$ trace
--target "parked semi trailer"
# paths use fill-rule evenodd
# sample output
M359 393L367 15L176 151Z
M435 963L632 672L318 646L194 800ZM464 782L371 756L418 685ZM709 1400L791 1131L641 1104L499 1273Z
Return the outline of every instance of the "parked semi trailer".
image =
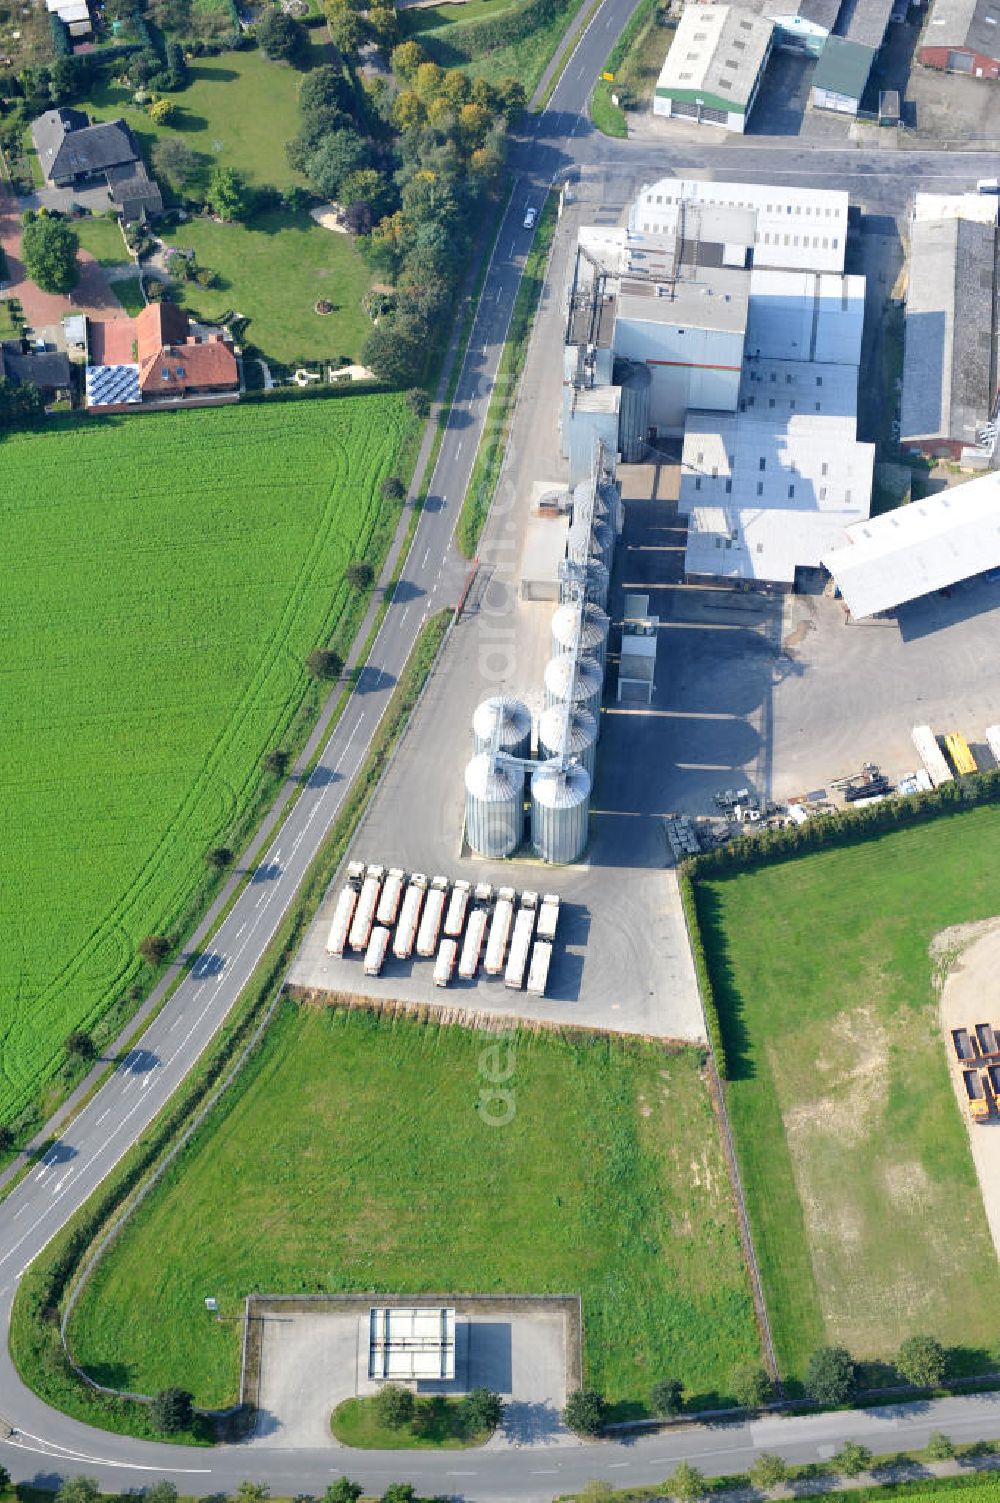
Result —
M376 925L372 930L364 958L364 975L369 976L377 976L381 973L385 959L390 939L390 931L386 926Z
M975 1041L966 1028L951 1029L951 1031L956 1057L960 1064L966 1065L974 1063L977 1058L977 1047Z
M376 916L378 924L391 928L397 919L405 883L405 872L399 868L390 868L383 885Z
M426 897L417 937L416 952L422 958L432 958L437 948L449 886L448 879L442 876L435 876Z
M444 922L444 935L455 938L461 937L470 898L471 885L466 879L457 879L454 885Z
M434 986L447 987L450 983L454 973L458 948L458 942L453 938L444 938L441 943L436 959L433 976Z
M953 774L942 752L934 733L927 724L912 727L912 740L934 787L953 780Z
M478 970L485 935L489 919L489 913L487 907L475 907L469 917L458 967L459 977L464 980L474 980Z
M327 954L339 956L343 955L358 899L358 888L349 882L340 892L326 943Z
M412 953L428 879L423 873L413 873L404 896L399 919L396 926L393 944L393 953L397 959L409 959Z
M989 1081L995 1100L1000 1104L1000 1064L989 1065L987 1072Z
M1000 1060L1000 1041L993 1026L988 1023L976 1023L975 1028L975 1035L978 1042L980 1052L985 1060Z
M560 907L560 899L558 895L552 894L544 894L538 916L537 933L539 939L551 942L555 939Z
M973 1121L982 1121L988 1119L990 1112L990 1107L983 1075L978 1070L964 1069L962 1072L969 1113Z
M508 961L505 972L505 987L519 990L523 988L536 918L537 893L525 893L522 897L522 904L516 916Z
M364 879L352 921L349 939L350 948L357 952L366 952L375 918L384 870L382 866L369 866Z
M553 947L549 940L536 939L532 951L527 984L527 993L542 998L545 994Z
M957 774L964 775L978 772L977 764L965 738L961 733L953 732L945 735L945 747Z
M513 920L515 892L513 888L503 886L499 891L494 910L487 943L485 966L486 973L494 977L503 974L508 940Z

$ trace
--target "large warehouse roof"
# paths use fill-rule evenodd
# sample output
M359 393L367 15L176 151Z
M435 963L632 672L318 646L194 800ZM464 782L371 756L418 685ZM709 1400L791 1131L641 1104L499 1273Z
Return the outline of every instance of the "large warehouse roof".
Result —
M994 193L967 193L945 194L919 192L914 195L913 206L913 221L938 220L953 218L961 218L997 225L1000 200Z
M697 508L690 516L685 561L686 575L793 585L797 567L818 567L823 554L843 540L846 525L856 516L855 512L802 512L749 508L735 509L714 506Z
M657 92L703 93L730 104L738 111L747 108L770 47L774 23L749 13L737 6L709 4L685 8L657 82Z
M882 612L1000 565L1000 473L993 472L966 484L847 528L847 544L824 553L822 561L834 578L854 618L863 618Z
M895 0L845 0L840 20L843 35L850 40L871 48L877 52L883 43Z
M740 411L751 420L779 422L787 420L795 413L856 419L859 371L852 365L818 365L814 362L755 359L746 362L743 368L739 397Z
M744 183L706 182L696 179L667 177L643 186L629 214L629 229L634 232L657 232L675 222L678 204L717 204L753 210L756 215L754 267L795 268L817 271L839 272L843 271L848 224L848 195L846 191Z
M865 302L865 277L754 269L750 278L750 298L746 344L747 358L818 362L858 366L860 358Z
M775 508L787 512L827 510L850 513L853 521L869 515L875 446L857 442L854 418L795 413L791 417L766 423L746 414L691 412L687 418L683 442L679 504L680 513L689 513L699 506Z
M1000 44L1000 8L996 0L934 0L921 43L924 47L966 48L988 57L997 57Z
M996 226L959 218L916 221L911 226L910 270L906 309L903 378L900 424L901 441L944 439L969 445L976 443L976 431L989 419L993 389L993 347Z

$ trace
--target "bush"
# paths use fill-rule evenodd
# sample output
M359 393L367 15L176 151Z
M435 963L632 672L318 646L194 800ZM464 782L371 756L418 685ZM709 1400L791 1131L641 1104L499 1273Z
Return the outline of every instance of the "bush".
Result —
M782 1457L771 1453L763 1452L758 1455L750 1469L750 1477L754 1487L762 1491L769 1491L784 1484L788 1478L788 1466Z
M414 1397L411 1391L399 1385L388 1383L381 1388L376 1397L374 1406L380 1424L389 1429L401 1429L412 1420L414 1411Z
M595 1390L573 1390L567 1397L563 1418L568 1428L578 1434L586 1436L595 1436L600 1433L606 1420L607 1404L603 1396Z
M709 1039L719 1076L723 1079L728 1078L728 1065L725 1043L712 981L698 920L694 885L688 873L682 868L679 878L679 890L697 982L703 1005Z
M331 649L323 648L316 648L310 654L306 663L307 670L314 678L326 680L335 680L339 678L343 670L343 660L339 653Z
M845 1477L852 1478L865 1471L869 1466L872 1460L872 1452L866 1447L854 1441L848 1440L831 1459L833 1467Z
M931 1389L939 1387L945 1378L947 1363L946 1353L941 1343L935 1337L924 1335L915 1335L906 1339L901 1345L896 1364L901 1375L908 1382L920 1388Z
M748 1410L756 1410L769 1402L773 1395L773 1386L771 1378L763 1368L755 1366L749 1366L735 1371L732 1380L733 1395L739 1407Z
M141 957L147 964L153 967L157 967L163 963L170 951L171 943L168 937L160 935L152 934L143 938L139 945L138 950Z
M359 560L351 563L344 574L348 584L356 590L364 591L371 587L374 577L374 571L372 565L367 560Z
M218 846L208 851L206 861L211 868L217 871L225 870L233 861L233 853L231 849L225 846Z
M681 1411L683 1399L683 1385L677 1378L664 1378L654 1384L650 1394L650 1407L654 1415L665 1417L675 1416Z
M685 1461L681 1461L665 1484L667 1492L680 1503L694 1503L706 1495L706 1482L702 1472Z
M952 1458L955 1453L955 1444L948 1435L939 1431L935 1431L929 1437L926 1449L927 1456L933 1460L946 1460Z
M74 1030L67 1037L65 1046L67 1054L70 1058L85 1061L93 1060L96 1056L97 1051L93 1040L89 1033L79 1030Z
M408 391L406 395L407 404L411 412L418 417L426 417L430 409L430 399L427 392L422 388L416 387Z
M177 1387L171 1387L159 1391L154 1397L150 1407L151 1418L156 1428L167 1434L175 1434L189 1429L194 1417L192 1393Z
M396 475L391 475L382 480L380 488L381 494L386 500L400 500L406 495L405 488L401 480Z
M817 1349L810 1358L805 1382L806 1390L819 1406L829 1408L847 1403L854 1394L856 1386L856 1371L854 1363L848 1352L842 1347L825 1346Z
M504 1410L504 1404L500 1395L481 1385L469 1391L462 1400L462 1415L467 1431L471 1434L495 1430L501 1422Z
M263 764L266 771L273 776L284 776L289 762L289 753L283 749L277 748L269 751L263 759Z

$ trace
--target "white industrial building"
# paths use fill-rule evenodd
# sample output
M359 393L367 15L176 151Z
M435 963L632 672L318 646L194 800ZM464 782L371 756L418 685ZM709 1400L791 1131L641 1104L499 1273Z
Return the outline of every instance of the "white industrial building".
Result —
M844 542L824 552L823 561L854 617L860 619L895 609L901 604L1000 566L1000 473L992 472L968 483L849 527Z
M865 277L857 275L846 276L756 269L751 273L746 340L746 358L814 362L823 364L859 366L864 315Z
M395 1307L372 1307L369 1314L369 1353L368 1376L373 1381L445 1381L455 1379L455 1309L445 1307L415 1308Z
M655 86L653 113L664 117L676 116L743 134L770 54L774 29L772 21L736 5L710 3L685 7Z

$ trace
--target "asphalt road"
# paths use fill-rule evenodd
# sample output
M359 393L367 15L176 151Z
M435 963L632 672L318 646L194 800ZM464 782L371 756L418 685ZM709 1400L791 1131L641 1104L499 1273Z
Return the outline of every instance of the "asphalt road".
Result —
M855 152L756 138L737 147L711 143L611 142L592 131L584 111L590 86L636 0L604 0L573 53L545 112L530 119L510 151L516 186L499 232L431 488L401 580L351 701L287 820L203 956L114 1075L57 1140L47 1156L0 1206L0 1326L6 1333L17 1283L30 1262L82 1204L156 1115L214 1036L274 934L353 779L425 615L456 600L467 568L452 546L452 534L477 447L530 236L523 228L524 211L554 179L583 172L590 183L607 184L607 202L623 205L639 179L675 171L709 171L726 177L844 186L872 212L899 213L913 188L968 184L994 171L989 154ZM922 1444L931 1429L943 1428L957 1438L1000 1437L1000 1397L979 1397L874 1412L679 1430L626 1443L567 1443L529 1450L488 1449L462 1456L313 1453L227 1447L206 1451L149 1444L92 1430L49 1409L19 1382L4 1340L0 1354L0 1416L16 1433L0 1443L0 1462L16 1479L48 1485L81 1470L122 1491L168 1474L183 1492L205 1494L232 1488L249 1470L276 1493L317 1492L350 1461L350 1470L375 1492L404 1475L421 1489L483 1500L547 1498L598 1474L620 1483L654 1481L685 1455L710 1472L742 1470L757 1448L777 1449L793 1460L816 1459L849 1435L882 1452Z

